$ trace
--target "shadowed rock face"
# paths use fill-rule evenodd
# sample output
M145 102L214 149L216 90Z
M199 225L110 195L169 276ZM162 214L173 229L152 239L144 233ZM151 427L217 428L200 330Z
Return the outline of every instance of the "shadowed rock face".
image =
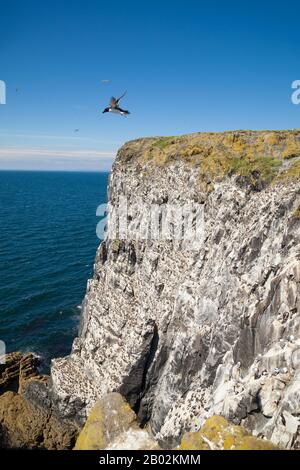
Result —
M0 447L14 449L37 449L58 450L71 449L74 445L78 430L67 425L55 417L49 409L37 407L31 402L27 400L21 395L11 392L6 392L0 398Z
M0 374L0 448L31 449L55 449L59 450L72 448L78 433L78 428L66 420L60 420L53 410L53 403L48 384L49 377L38 375L39 359L31 353L23 354L19 352L14 352L1 357Z
M109 187L109 215L111 219L120 197L127 197L129 230L137 223L134 205L141 200L145 205L170 203L180 205L196 202L204 206L205 236L197 249L179 246L171 240L110 239L110 226L107 240L101 244L96 256L93 279L89 281L83 307L79 337L75 339L71 356L54 360L51 372L53 386L52 391L61 415L68 417L76 416L81 423L98 398L111 391L121 391L135 410L143 423L148 422L155 437L165 446L177 445L183 431L197 431L207 417L215 414L223 416L282 447L299 447L300 359L299 317L300 271L300 227L299 132L237 132L220 134L199 134L168 139L143 139L126 144L120 151L112 170Z

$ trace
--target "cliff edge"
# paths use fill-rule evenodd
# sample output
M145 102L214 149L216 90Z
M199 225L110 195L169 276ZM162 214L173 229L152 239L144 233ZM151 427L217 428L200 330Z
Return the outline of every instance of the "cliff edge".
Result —
M60 413L83 423L97 399L107 393L116 391L125 396L143 424L147 424L155 438L164 446L176 446L184 432L196 432L209 416L219 415L284 448L298 448L300 444L299 428L300 398L300 244L300 131L237 131L221 133L201 133L177 137L141 139L125 144L119 151L110 176L107 239L101 243L96 256L93 278L89 281L83 305L80 332L74 343L70 356L53 360L51 369L52 389ZM203 209L203 235L196 247L181 243L171 238L116 236L113 220L121 198L126 199L126 223L130 234L141 222L139 208L171 206L179 209L194 204Z

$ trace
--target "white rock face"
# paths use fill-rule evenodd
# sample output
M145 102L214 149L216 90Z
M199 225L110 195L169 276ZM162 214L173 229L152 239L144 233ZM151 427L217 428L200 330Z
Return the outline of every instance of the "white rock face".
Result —
M155 442L151 439L149 435L146 431L139 429L133 429L131 428L122 434L110 445L105 450L142 450L153 449L157 446Z
M181 248L175 242L166 240L110 240L110 232L97 251L93 278L89 283L84 303L79 337L75 339L71 356L53 360L51 372L54 392L61 412L67 416L77 415L83 419L98 397L113 390L121 392L137 412L142 422L149 422L153 436L165 445L176 445L183 431L198 430L208 416L220 414L238 424L242 424L255 434L263 436L284 447L299 448L300 400L300 221L292 215L300 202L300 182L272 185L257 192L240 186L233 178L214 183L214 191L206 192L200 189L197 168L178 160L168 165L158 166L140 162L127 146L119 152L110 177L109 196L111 217L121 195L127 197L129 227L136 223L133 205L141 199L146 205L164 203L182 205L192 202L204 204L205 238L197 249Z

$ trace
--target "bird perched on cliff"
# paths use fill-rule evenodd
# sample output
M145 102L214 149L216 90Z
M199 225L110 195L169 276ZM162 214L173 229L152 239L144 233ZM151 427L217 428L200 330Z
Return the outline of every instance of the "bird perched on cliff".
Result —
M127 115L131 113L130 112L119 107L119 103L121 99L125 96L126 92L126 91L118 98L112 97L110 101L109 107L106 107L103 111L103 113L110 112L119 114L123 115Z

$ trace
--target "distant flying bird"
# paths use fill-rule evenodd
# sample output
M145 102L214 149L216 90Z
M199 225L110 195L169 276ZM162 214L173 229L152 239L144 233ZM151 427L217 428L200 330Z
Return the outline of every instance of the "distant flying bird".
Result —
M100 81L103 83L108 83L111 81L108 79L104 79Z
M79 129L75 129L74 131L75 133L79 132Z
M119 107L119 103L121 99L125 96L126 92L126 91L117 99L114 97L111 98L109 106L103 110L103 113L110 112L119 114L123 115L127 115L131 113L130 112Z

